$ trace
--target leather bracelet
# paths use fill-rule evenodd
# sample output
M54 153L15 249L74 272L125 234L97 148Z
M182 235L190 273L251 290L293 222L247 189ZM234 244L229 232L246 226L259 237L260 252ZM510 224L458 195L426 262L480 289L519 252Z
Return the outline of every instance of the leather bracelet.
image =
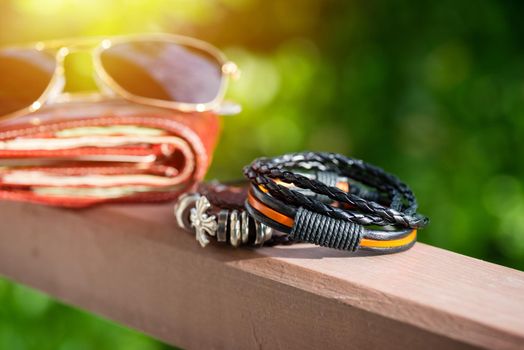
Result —
M377 167L356 159L348 158L338 154L305 152L301 153L289 154L271 159L263 158L258 159L244 169L244 174L252 183L245 206L251 216L275 229L289 234L289 240L307 242L326 247L352 251L359 249L381 252L395 252L407 249L416 242L417 230L427 225L428 219L416 213L417 207L416 199L410 188L394 176Z
M243 206L247 196L247 184L229 185L214 182L209 183L201 183L198 187L196 192L188 193L179 198L174 210L178 225L185 230L194 231L196 239L202 247L207 246L212 239L218 242L228 243L234 247L244 245L259 246L285 243L289 241L286 235L276 231L249 215Z
M215 182L199 184L196 192L187 194L180 198L175 208L175 213L179 226L195 232L196 238L204 248L211 239L236 246L245 245L281 244L295 242L307 242L326 247L352 251L359 249L384 253L401 251L409 248L416 242L417 230L425 226L429 220L416 212L417 206L415 197L407 185L381 169L358 160L331 153L308 153L287 154L273 159L260 158L245 168L244 173L251 183L222 184Z

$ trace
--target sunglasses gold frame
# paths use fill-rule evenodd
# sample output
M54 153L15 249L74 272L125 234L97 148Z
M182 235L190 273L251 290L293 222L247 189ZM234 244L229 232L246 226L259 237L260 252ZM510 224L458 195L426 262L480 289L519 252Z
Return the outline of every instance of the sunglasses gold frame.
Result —
M157 34L142 34L107 37L99 37L75 39L67 39L44 41L23 45L9 46L9 49L34 49L38 51L49 52L54 55L56 62L54 73L47 87L39 98L27 107L0 117L0 120L10 119L35 112L44 106L75 101L90 101L94 102L111 99L123 99L139 104L188 112L194 112L215 111L220 114L237 114L240 110L240 106L229 102L224 102L224 98L230 78L237 80L241 72L235 63L227 59L225 55L219 49L208 43L194 38L171 34L159 33ZM117 44L128 43L147 40L169 42L199 49L208 53L217 60L221 67L222 77L218 93L214 100L206 103L187 103L162 100L134 95L123 88L106 72L101 61L101 54L106 50ZM64 63L67 56L72 52L90 51L93 62L95 78L99 91L94 93L64 93L65 81L66 81Z

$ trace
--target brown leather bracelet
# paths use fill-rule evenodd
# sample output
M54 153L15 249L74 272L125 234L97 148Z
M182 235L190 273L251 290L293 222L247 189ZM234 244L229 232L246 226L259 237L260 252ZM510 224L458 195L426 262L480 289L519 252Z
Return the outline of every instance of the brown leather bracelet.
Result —
M197 191L183 195L179 199L174 210L178 225L183 229L194 232L198 242L203 248L213 240L224 243L228 243L234 247L245 246L257 246L288 242L287 235L274 230L252 217L244 208L244 203L247 197L248 187L246 183L233 185L227 185L216 182L203 183L198 186Z

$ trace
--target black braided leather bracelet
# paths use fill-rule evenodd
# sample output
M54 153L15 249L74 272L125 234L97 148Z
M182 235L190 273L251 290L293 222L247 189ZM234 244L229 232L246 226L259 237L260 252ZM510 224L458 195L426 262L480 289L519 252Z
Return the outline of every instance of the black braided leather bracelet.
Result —
M276 158L258 158L244 169L244 174L251 183L245 207L252 217L272 228L289 234L290 240L313 243L321 246L352 251L360 249L384 252L394 252L407 249L415 243L417 230L427 225L429 219L417 213L417 203L414 195L407 185L394 176L377 167L359 160L332 153L305 152L284 155Z

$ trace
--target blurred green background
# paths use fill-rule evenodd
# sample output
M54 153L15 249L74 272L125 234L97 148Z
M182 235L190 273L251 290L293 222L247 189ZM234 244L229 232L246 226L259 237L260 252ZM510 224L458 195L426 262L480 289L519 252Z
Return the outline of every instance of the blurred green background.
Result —
M524 165L521 161L524 151L524 44L524 2L514 1L346 1L307 0L266 1L262 0L142 0L116 1L44 0L4 1L0 5L0 40L2 44L73 36L164 31L190 35L206 40L223 49L243 70L242 79L231 86L229 97L243 104L244 111L240 116L224 118L224 130L209 177L227 179L241 177L241 167L255 158L308 149L339 152L374 163L396 174L412 186L419 199L421 212L433 219L430 226L419 235L422 242L515 268L524 269ZM135 332L58 303L39 293L0 279L0 349L162 349L166 346ZM72 63L77 88L89 85L91 70L86 56Z

